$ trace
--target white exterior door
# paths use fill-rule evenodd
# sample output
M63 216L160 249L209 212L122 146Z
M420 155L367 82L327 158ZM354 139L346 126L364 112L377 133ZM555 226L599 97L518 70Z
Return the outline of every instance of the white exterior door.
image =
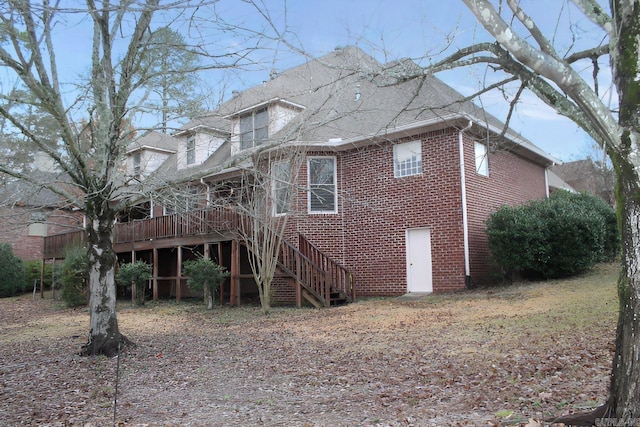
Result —
M432 270L431 247L430 230L427 228L417 228L415 229L407 229L406 234L406 257L407 279L407 292L432 292Z

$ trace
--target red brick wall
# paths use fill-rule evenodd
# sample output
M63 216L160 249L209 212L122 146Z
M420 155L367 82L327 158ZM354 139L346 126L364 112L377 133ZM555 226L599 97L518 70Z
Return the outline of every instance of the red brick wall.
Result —
M478 175L475 171L474 142L471 138L465 135L464 140L468 219L469 223L470 261L472 283L477 284L487 284L492 278L485 223L491 213L501 206L506 205L512 206L521 204L534 199L543 199L546 195L545 168L507 150L490 150L488 155L489 167L489 176Z
M304 215L296 221L296 230L307 236L311 242L354 272L358 295L394 295L406 292L406 228L425 227L431 229L433 279L433 287L436 292L464 288L464 262L462 244L462 226L460 204L460 175L457 166L457 133L452 131L438 131L406 140L423 139L423 175L394 179L392 143L384 143L339 154L337 164L339 195L339 212L334 215ZM302 182L306 182L306 171L302 171Z
M42 260L43 238L36 236L29 236L29 224L42 221L42 215L46 217L48 235L60 234L70 231L77 230L82 224L82 214L77 212L71 212L60 210L37 210L17 206L11 209L5 208L0 208L0 217L3 221L0 225L0 241L11 244L14 254L24 260Z
M422 139L423 175L394 179L392 143L383 143L336 154L339 198L338 214L306 215L306 191L298 192L298 213L289 223L291 233L300 232L328 255L352 270L355 276L358 294L364 296L401 294L406 292L406 229L420 227L429 228L431 233L433 290L439 292L465 289L465 278L458 131L453 128L424 134L398 142ZM464 137L468 205L471 273L472 279L486 278L488 271L488 251L484 229L484 223L490 212L502 204L515 204L545 195L544 169L512 153L502 152L490 153L490 177L476 175L473 139ZM302 169L300 176L301 189L306 187L306 168Z

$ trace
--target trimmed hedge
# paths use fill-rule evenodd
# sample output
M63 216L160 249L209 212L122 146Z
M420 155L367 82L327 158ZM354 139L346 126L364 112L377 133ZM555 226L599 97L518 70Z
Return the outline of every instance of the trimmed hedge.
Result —
M529 279L566 277L582 272L599 262L612 260L618 254L620 242L615 211L604 202L592 195L556 191L550 198L515 207L504 206L491 215L487 223L487 232L493 261L508 275L518 274Z

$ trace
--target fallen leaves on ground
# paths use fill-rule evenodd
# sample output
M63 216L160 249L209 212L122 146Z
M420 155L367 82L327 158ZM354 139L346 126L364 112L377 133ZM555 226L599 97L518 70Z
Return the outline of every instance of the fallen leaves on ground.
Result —
M119 310L120 330L138 345L127 349L117 358L76 356L87 335L88 311L62 308L59 302L27 296L0 300L0 425L77 426L376 426L542 426L546 417L594 408L606 397L615 325L615 269L609 266L585 279L537 284L404 301L389 298L367 300L346 306L324 310L277 308L270 316L262 316L258 307L222 308L209 312L199 303L157 302L138 309L123 301Z

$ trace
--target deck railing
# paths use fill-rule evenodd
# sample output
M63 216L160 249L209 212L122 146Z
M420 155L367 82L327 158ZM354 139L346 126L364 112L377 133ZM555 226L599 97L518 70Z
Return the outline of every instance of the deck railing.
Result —
M355 290L352 273L333 259L329 257L313 244L303 235L299 233L299 250L304 255L315 265L319 266L319 268L327 274L327 280L335 291L341 292L351 301L355 301Z
M123 223L117 223L114 228L114 244L122 244L168 238L218 233L236 230L239 224L238 214L231 209L221 208L209 208L145 219L135 220ZM86 240L86 233L83 229L71 232L44 237L44 258L59 258L63 256L66 247L73 244L83 244Z
M116 224L115 230L114 243L126 243L156 239L200 235L233 230L237 229L239 222L238 215L232 209L224 208L208 208L162 216L154 218L135 220L129 222Z
M43 254L44 258L61 258L64 254L65 248L75 245L82 245L86 240L86 232L82 230L75 231L54 235L44 237Z
M315 264L307 257L294 247L287 241L283 240L280 250L279 261L279 265L285 270L301 285L308 291L312 293L316 300L326 307L329 307L331 302L331 283L327 274L321 267Z
M114 244L123 244L151 240L229 232L239 230L241 218L234 210L226 208L209 208L153 218L137 220L116 224L114 232ZM327 256L300 234L299 239L299 250L283 239L279 256L280 266L284 269L320 302L328 307L331 303L332 294L339 293L350 301L356 300L352 274L345 268ZM44 237L44 258L62 258L66 247L75 244L83 244L86 240L86 232L82 230Z

